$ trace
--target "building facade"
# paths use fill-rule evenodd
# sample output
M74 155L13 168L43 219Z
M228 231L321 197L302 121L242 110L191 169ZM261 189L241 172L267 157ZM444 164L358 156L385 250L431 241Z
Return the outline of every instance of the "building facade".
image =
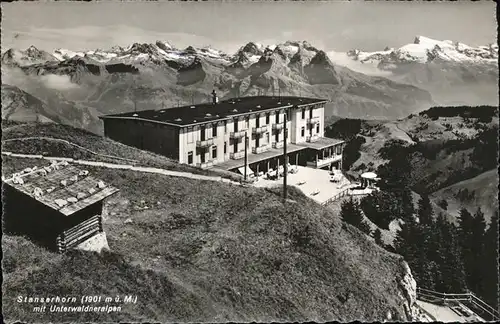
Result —
M147 111L105 116L101 117L104 122L105 135L122 143L164 155L182 163L203 168L217 166L230 170L235 170L241 167L245 156L245 145L250 168L256 162L281 156L287 130L286 140L292 158L291 162L312 167L323 168L335 167L340 169L343 141L324 138L324 108L327 100L292 97L246 97L219 102L214 92L213 103L155 111Z

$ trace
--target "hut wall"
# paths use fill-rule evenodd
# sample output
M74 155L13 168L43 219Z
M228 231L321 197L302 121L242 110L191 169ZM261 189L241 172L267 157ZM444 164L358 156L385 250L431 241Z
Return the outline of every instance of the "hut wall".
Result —
M51 208L7 185L3 185L3 212L2 219L5 233L8 234L25 236L39 244L52 250L57 249L56 240L63 228L64 216Z

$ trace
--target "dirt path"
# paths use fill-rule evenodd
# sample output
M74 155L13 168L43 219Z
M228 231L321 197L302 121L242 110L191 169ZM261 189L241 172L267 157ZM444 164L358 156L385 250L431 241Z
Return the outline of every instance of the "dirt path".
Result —
M36 140L44 140L64 143L71 146L75 147L90 153L94 155L103 157L116 159L130 162L137 163L138 161L136 160L128 159L110 155L102 154L91 150L79 145L66 140L56 138L40 136L35 136L37 137L32 137L14 138L10 139L2 140L3 143L8 142L15 141Z
M49 157L40 155L22 154L1 151L2 155L21 158L43 159L53 161L65 161L77 164L85 165L108 168L109 169L117 169L128 170L146 173L162 174L162 175L187 178L199 180L212 181L228 183L237 185L241 185L241 183L229 180L221 177L200 175L187 172L174 171L158 168L138 166L101 162L82 160L75 160L71 158L55 157Z

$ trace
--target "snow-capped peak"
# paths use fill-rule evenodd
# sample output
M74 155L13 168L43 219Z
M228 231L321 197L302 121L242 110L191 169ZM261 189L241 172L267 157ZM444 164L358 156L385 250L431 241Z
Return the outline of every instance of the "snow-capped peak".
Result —
M378 63L382 61L387 63L408 62L414 62L425 63L436 60L455 62L465 62L488 63L496 62L498 58L498 46L486 46L472 47L462 43L449 40L440 41L423 36L417 36L412 43L403 46L397 49L387 48L383 51L365 52L358 50L349 51L348 54L352 59L365 63Z

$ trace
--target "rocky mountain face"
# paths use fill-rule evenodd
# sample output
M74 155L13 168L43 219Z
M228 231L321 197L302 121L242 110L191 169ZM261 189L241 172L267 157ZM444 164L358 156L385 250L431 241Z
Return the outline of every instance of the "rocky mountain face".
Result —
M42 101L14 86L2 84L1 87L2 111L2 120L28 121L55 122L51 118L59 120L56 116L49 112L47 106Z
M153 44L133 44L127 48L115 47L110 49L81 52L59 49L51 54L37 50L33 47L25 51L9 50L2 55L3 82L20 88L38 97L43 101L56 96L64 102L70 101L78 105L90 108L99 114L122 112L134 109L155 109L183 104L200 103L208 100L214 88L222 99L238 96L263 95L291 95L327 98L331 100L326 115L339 115L347 117L386 118L398 118L427 107L433 101L429 93L411 85L399 84L383 78L363 75L332 63L326 53L305 42L291 42L265 47L261 44L249 43L242 47L232 56L215 49L190 47L183 49L178 49L167 43L159 41ZM58 87L30 87L24 79L29 79L38 84L54 78L58 79ZM73 114L69 108L62 113ZM57 101L51 101L53 105L58 105ZM16 74L16 78L8 77Z
M363 64L375 66L388 78L397 82L414 85L431 93L435 102L440 105L480 105L485 104L498 105L498 44L474 47L458 42L434 40L423 36L417 36L413 42L396 49L392 48L387 48L382 51L370 52L365 52L358 50L349 51L347 55L353 60Z
M60 99L50 102L57 106L60 100L91 109L97 114L117 113L136 109L151 109L210 101L210 94L214 88L222 99L239 96L264 95L290 95L329 98L325 117L335 116L370 119L397 119L427 108L435 102L481 104L496 100L496 80L498 76L498 67L494 62L499 53L496 46L473 48L460 43L440 42L419 36L414 43L401 48L369 53L354 50L347 53L350 58L368 64L376 64L377 68L391 73L387 77L373 76L353 71L332 61L330 55L304 41L289 41L282 44L267 46L251 42L243 46L233 55L208 47L179 49L168 43L160 41L149 44L135 43L127 47L113 47L107 50L96 50L81 52L59 49L50 54L32 47L24 51L10 49L2 55L3 82L15 86L47 102L47 97ZM26 83L25 78L44 84L53 79L58 79L57 86L29 87ZM73 114L70 109L64 108L63 113ZM16 78L8 78L15 73Z

